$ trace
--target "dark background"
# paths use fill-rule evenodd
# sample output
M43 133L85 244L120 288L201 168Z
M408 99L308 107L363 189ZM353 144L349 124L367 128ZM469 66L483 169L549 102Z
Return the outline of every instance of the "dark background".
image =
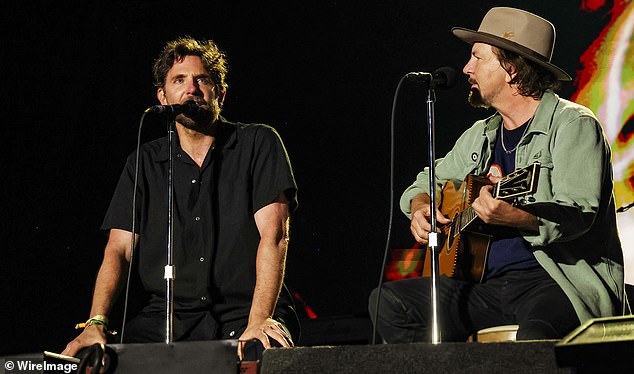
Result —
M558 38L553 61L574 75L579 57L608 21L608 5L594 13L579 11L581 1L430 1L410 0L371 2L305 1L281 5L274 2L259 2L249 5L203 1L165 3L154 1L62 2L3 2L0 11L4 27L1 94L4 107L2 173L2 229L0 354L47 350L60 351L76 334L73 325L88 318L93 284L107 237L98 230L127 155L134 149L139 120L144 109L156 102L150 66L166 41L182 35L214 39L229 56L228 95L223 113L229 120L266 123L275 127L285 142L299 186L299 208L292 218L292 237L285 282L293 292L299 292L319 317L365 316L367 296L378 282L390 215L390 119L393 96L399 79L409 71L431 71L443 65L462 70L471 48L451 35L451 26L476 28L490 6L514 6L538 13L556 24ZM398 198L418 172L426 163L425 92L421 86L404 84L397 106L394 196ZM472 109L466 103L467 86L461 76L454 88L437 92L436 155L442 156L468 124L491 113ZM390 248L407 248L413 244L406 219L396 207ZM144 141L163 136L166 128L160 121L149 119L144 126ZM575 88L573 83L566 83L559 93L569 98Z

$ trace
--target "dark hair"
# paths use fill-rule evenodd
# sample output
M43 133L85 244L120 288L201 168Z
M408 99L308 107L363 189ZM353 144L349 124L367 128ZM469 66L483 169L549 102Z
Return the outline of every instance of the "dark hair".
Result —
M510 83L518 85L518 92L523 96L529 96L539 100L547 89L557 90L560 86L560 82L554 73L524 57L516 53L493 46L493 51L498 58L502 67L512 76L514 76Z
M228 70L227 65L226 56L212 40L196 40L190 37L186 36L167 42L159 57L154 61L153 68L153 73L154 85L157 87L164 87L167 74L175 62L182 61L185 57L190 55L200 57L204 67L208 72L215 85L218 92L226 90L227 85L225 79Z

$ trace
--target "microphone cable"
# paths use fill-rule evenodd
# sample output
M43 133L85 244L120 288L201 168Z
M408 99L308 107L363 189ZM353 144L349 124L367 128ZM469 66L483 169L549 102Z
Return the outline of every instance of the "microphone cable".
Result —
M390 241L392 233L392 229L394 212L394 163L395 158L394 154L395 142L395 126L396 106L399 93L403 82L407 79L407 75L404 75L398 82L393 99L390 126L390 188L389 199L390 203L388 227L385 247L381 267L377 290L377 299L374 314L374 319L371 344L376 344L376 326L378 322L379 309L383 280L389 249Z
M123 317L120 338L120 343L123 344L128 307L129 295L135 250L136 209L136 204L138 181L140 158L140 150L142 129L145 117L148 112L146 109L142 115L139 124L135 155L135 167L133 187L132 204L131 240L130 241L130 260L128 266L128 271L126 283L123 311Z

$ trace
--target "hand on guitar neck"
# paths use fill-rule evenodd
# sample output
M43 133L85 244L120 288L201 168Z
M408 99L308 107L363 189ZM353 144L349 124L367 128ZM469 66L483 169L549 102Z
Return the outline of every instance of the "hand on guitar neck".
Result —
M526 231L538 231L538 220L534 215L516 207L504 200L495 198L492 193L493 191L493 185L486 185L481 188L478 196L471 205L472 208L476 214L484 223L488 224L512 227ZM489 179L494 184L500 181L503 178L495 177L489 177Z

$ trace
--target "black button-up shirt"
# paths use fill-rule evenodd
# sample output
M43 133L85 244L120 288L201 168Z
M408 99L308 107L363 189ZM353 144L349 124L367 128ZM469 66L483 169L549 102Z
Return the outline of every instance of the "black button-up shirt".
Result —
M273 202L282 192L289 198L291 211L297 206L296 186L287 153L277 132L269 126L234 123L219 121L216 141L200 167L178 146L174 160L174 218L173 262L175 269L174 294L176 312L188 310L208 310L221 322L248 317L255 284L255 260L260 237L254 219L254 212ZM145 289L152 294L152 301L145 311L159 311L164 309L165 282L164 271L167 255L167 197L168 143L166 137L142 145L140 152L140 171L137 192L137 232L140 236L137 253L140 277ZM135 153L128 158L102 226L104 230L115 228L130 231ZM284 289L278 303L278 310L293 304L290 295Z

